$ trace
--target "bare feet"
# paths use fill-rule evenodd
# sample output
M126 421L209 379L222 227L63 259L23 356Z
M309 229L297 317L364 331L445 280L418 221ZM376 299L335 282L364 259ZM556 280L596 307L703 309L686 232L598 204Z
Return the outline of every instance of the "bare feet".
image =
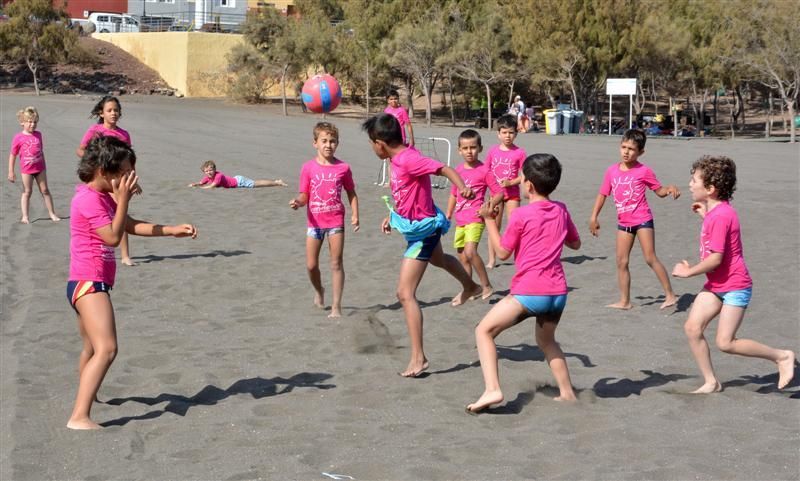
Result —
M492 296L494 292L492 287L493 286L489 285L485 287L483 287L481 297L482 300L485 300Z
M121 261L121 263L127 266L135 266L138 265L129 258L122 258Z
M327 317L330 318L338 318L342 317L341 310L340 308L336 307L332 307L331 312Z
M29 224L30 222L28 218L27 217L23 217L20 221L21 224Z
M667 296L665 301L661 304L660 309L664 309L672 306L676 304L678 300L677 296L673 294Z
M463 304L468 301L473 299L482 294L483 290L479 284L473 283L473 287L468 290L464 290L454 297L451 302L451 306L458 306Z
M88 418L81 419L75 420L70 419L67 424L67 428L75 430L89 430L102 429L102 427Z
M489 259L485 266L488 269L492 269L494 268L496 264L495 260L491 259Z
M284 181L285 180L280 179L277 179L274 181L276 186L280 186L285 187L289 185Z
M554 398L553 397L554 401L565 402L573 402L577 401L577 399L573 391L571 390L567 393L560 393L560 395Z
M709 394L723 391L722 390L722 386L717 380L712 383L707 383L695 390L690 393L692 394Z
M58 222L62 219L58 217L58 216L54 214L50 214L50 219L54 222Z
M410 362L406 370L398 373L400 376L408 378L415 378L419 376L427 370L429 366L429 363L427 359L424 359L423 363L418 365L413 362Z
M492 391L485 391L478 400L474 403L467 405L465 411L469 414L476 415L485 409L491 407L489 406L503 402L504 398L502 392L499 390L494 390Z
M621 302L619 302L607 305L606 306L606 307L618 309L623 310L631 310L633 306L629 303L631 302L625 303Z
M321 291L315 292L315 294L313 303L317 308L324 309L325 305L324 304L324 290L319 290Z
M777 362L778 366L779 374L778 389L782 389L790 383L794 376L794 372L795 354L791 351L785 351L785 357Z

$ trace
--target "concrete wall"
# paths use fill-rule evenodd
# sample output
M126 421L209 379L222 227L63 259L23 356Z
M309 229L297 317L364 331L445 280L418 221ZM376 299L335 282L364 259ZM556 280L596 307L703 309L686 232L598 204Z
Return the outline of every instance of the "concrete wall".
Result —
M114 33L106 34L94 33L93 37L111 43L129 53L154 70L173 88L187 97L225 97L230 82L227 55L234 46L243 44L242 35L195 32L149 32L147 33Z

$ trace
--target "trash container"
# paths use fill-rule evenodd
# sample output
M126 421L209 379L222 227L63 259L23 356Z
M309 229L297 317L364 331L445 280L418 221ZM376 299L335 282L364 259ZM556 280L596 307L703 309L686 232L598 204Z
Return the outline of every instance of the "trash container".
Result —
M574 114L572 122L572 132L577 134L581 132L581 128L583 121L584 111L574 111Z
M546 134L551 135L557 135L561 132L562 116L562 112L554 109L548 109L544 111L545 116L545 120Z
M795 127L800 127L800 115L796 115L798 116L795 116L794 123Z
M560 112L562 117L561 127L559 133L568 134L573 133L573 129L572 125L574 118L575 110L564 110Z

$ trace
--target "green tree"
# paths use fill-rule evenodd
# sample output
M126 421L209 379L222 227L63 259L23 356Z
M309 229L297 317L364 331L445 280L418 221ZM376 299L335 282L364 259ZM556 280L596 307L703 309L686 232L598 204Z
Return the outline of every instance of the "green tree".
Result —
M8 21L0 25L0 56L6 59L20 62L24 61L33 76L36 95L40 94L38 72L41 67L49 64L72 59L84 59L88 54L79 47L77 34L66 27L69 21L64 12L54 9L50 0L17 0L6 6L6 12L10 17Z

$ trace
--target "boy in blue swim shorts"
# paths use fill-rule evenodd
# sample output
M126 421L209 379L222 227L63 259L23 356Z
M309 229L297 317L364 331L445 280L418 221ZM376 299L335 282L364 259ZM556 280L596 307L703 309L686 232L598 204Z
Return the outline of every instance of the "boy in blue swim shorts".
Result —
M224 188L246 188L269 187L279 186L284 187L288 185L281 179L269 180L254 180L244 176L239 175L233 176L228 176L217 170L216 165L214 161L209 160L203 163L201 169L205 175L201 181L190 183L188 187L200 187L206 189L219 187Z

